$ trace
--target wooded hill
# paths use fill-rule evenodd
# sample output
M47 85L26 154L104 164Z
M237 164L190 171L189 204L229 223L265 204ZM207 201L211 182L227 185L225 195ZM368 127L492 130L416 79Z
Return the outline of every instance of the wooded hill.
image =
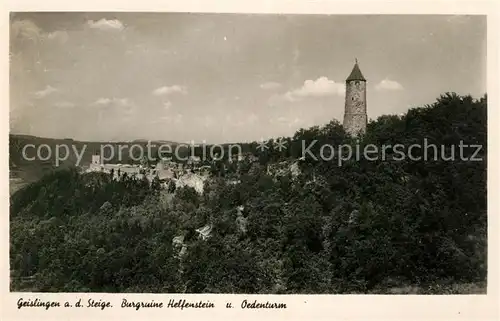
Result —
M482 145L481 161L447 160L349 160L338 166L337 162L306 159L300 165L302 173L296 177L289 175L275 177L267 175L266 164L296 158L300 153L301 141L317 140L333 145L356 144L356 140L346 136L340 124L334 121L324 126L300 130L288 140L292 148L282 152L271 150L259 153L260 162L224 169L240 179L240 184L231 184L221 175L216 175L207 185L203 196L188 187L176 190L174 196L146 182L129 178L114 182L107 174L82 175L71 169L52 173L16 192L11 199L10 218L12 290L23 291L245 293L390 293L395 287L416 286L406 292L427 293L453 293L467 291L456 284L479 284L484 294L487 270L487 192L486 188L487 104L486 96L476 101L471 97L445 94L430 106L412 109L405 116L384 116L369 123L367 134L359 140L359 145L418 144L427 139L429 143L448 146L464 144ZM212 225L210 237L204 241L195 231L206 225ZM172 240L181 235L187 251L181 256ZM464 157L471 157L476 149L465 149Z

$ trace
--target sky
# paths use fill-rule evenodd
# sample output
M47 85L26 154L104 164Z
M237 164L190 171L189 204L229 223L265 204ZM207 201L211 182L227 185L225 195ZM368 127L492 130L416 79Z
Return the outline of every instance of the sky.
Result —
M342 122L344 110L345 80L351 71L356 58L367 81L367 109L370 120L385 114L401 114L411 108L433 103L441 93L454 92L479 98L486 92L486 17L480 16L414 15L280 15L179 13L64 13L12 13L10 25L10 133L45 137L100 141L120 141L142 139L214 143L256 141L273 137L293 135L296 130L327 123L334 119Z

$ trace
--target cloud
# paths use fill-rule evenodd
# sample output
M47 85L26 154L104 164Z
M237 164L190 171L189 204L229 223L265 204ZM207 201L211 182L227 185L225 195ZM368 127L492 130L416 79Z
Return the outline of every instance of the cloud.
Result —
M391 80L387 79L385 79L375 86L375 89L379 91L388 90L402 90L404 89L402 85L396 81Z
M173 104L169 101L163 103L163 107L165 110L169 110L172 105Z
M253 124L259 121L259 117L256 114L252 113L248 116L247 121L248 123Z
M11 33L11 37L16 38L18 37L28 39L37 42L41 38L43 33L41 29L33 22L29 20L18 20L13 22L10 29Z
M124 106L123 104L119 106L123 106L128 107L123 110L124 115L126 116L130 116L135 114L136 110L132 105L128 103L128 100L127 102Z
M153 95L160 96L168 95L176 93L185 94L187 94L187 88L183 86L175 85L171 86L166 86L160 87L156 89L153 91Z
M260 85L260 88L264 90L273 90L277 89L281 87L281 84L276 82L267 82Z
M91 20L87 21L88 26L93 29L107 30L114 31L120 31L124 29L125 27L123 23L117 19L109 20L103 18L103 19L96 21Z
M43 98L53 93L58 91L57 89L49 85L47 85L45 89L35 92L34 94L36 98Z
M111 99L107 98L99 98L98 100L93 103L93 105L109 105L111 103Z
M290 128L295 127L299 127L303 122L304 121L297 117L292 118L281 116L275 119L276 120L271 119L271 123L275 123L274 124L278 123L282 125L285 125Z
M337 83L334 81L330 80L326 77L321 77L315 80L306 80L303 85L303 86L294 90L286 92L281 98L284 100L292 102L299 100L303 98L314 97L320 97L331 96L335 95L342 96L345 94L345 85L342 83Z
M71 108L75 106L75 104L71 102L65 101L59 101L61 102L57 102L53 105L56 107L61 108Z
M175 115L166 115L158 117L152 120L151 123L164 123L177 124L181 124L183 121L183 115L181 114L177 114Z
M130 101L126 98L121 98L123 99L114 99L113 101L117 103L119 105L127 106L130 105Z
M93 103L92 104L92 105L97 106L107 106L111 105L122 106L131 106L131 105L130 101L126 98L99 98Z
M177 114L173 120L174 120L174 123L179 124L183 122L183 115L181 114Z
M12 38L19 38L26 39L30 40L34 42L42 41L46 39L51 40L58 40L64 43L68 38L68 34L66 31L58 30L51 32L45 32L33 22L29 20L17 20L12 23L10 30Z
M447 22L452 23L462 24L465 23L470 22L471 17L470 16L462 15L452 15L447 18Z
M58 40L62 42L66 42L68 38L68 33L65 31L55 31L47 34L47 38L50 40Z
M207 128L211 127L212 125L216 124L216 123L215 119L211 116L210 115L206 115L206 116L201 117L197 119L198 124Z

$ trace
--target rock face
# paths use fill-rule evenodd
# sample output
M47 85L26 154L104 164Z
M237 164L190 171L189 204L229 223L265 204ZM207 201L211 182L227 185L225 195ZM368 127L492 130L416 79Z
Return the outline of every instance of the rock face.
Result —
M184 237L182 234L181 236L177 236L173 238L172 243L173 247L178 251L178 257L182 257L186 254L187 250L187 246L184 242Z
M350 213L349 218L349 219L348 223L351 224L356 224L358 219L359 213L359 211L358 210L354 210Z
M276 177L279 176L284 176L290 173L293 178L298 177L301 173L301 171L299 165L297 161L293 162L288 161L284 161L282 162L268 165L267 172L268 174Z
M210 225L204 225L206 226L196 229L196 231L203 240L205 240L209 238L212 230L212 226Z
M240 232L244 234L245 232L246 234L247 230L248 219L244 217L243 213L244 209L244 206L238 206L237 209L237 214L236 223Z
M168 168L166 169L158 169L157 172L158 178L161 180L171 179L175 177L174 171Z
M301 169L300 171L299 164L297 162L293 163L290 167L290 170L292 177L296 177L300 175L301 173Z
M192 173L188 173L190 174L183 175L176 180L176 188L187 186L194 188L199 194L203 194L204 187L205 181L206 181L208 177Z
M104 202L100 208L100 210L104 211L110 209L112 206L110 202L106 201L105 204Z
M173 246L175 246L182 245L184 241L184 237L182 234L181 236L177 236L173 238L172 242Z

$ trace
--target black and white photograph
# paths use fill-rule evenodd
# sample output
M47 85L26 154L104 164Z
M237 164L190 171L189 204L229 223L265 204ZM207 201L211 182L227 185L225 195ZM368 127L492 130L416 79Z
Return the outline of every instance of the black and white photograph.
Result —
M9 14L9 214L9 292L22 293L120 293L124 299L115 305L136 308L126 294L221 294L268 295L343 294L412 295L487 294L488 257L487 154L487 20L485 15L427 14L287 14L175 12L23 12ZM284 304L260 296L241 303L241 308L285 308ZM183 303L186 308L214 304L208 302ZM30 300L20 306L44 305Z

